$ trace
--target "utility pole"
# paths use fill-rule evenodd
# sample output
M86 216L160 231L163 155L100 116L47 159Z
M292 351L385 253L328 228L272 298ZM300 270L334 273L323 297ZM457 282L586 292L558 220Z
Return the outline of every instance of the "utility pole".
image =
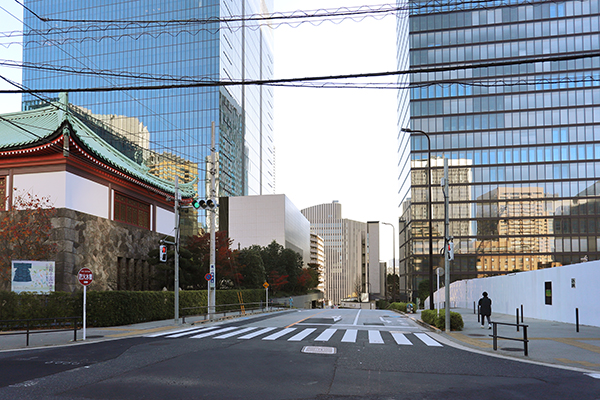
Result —
M212 209L207 209L210 216L210 273L212 277L209 282L208 295L208 308L209 320L211 315L215 313L216 297L216 272L215 263L216 265L215 222L216 206ZM215 146L215 123L213 120L211 128L211 153L210 186L210 194L209 198L216 205L215 175L216 173Z
M444 157L444 168L443 191L445 201L444 205L445 213L445 224L444 233L445 237L444 248L445 272L445 329L446 333L450 333L450 291L449 293L450 285L450 260L448 254L448 244L450 240L449 233L449 192L448 163L448 159Z
M179 189L178 176L175 176L175 195L174 201L175 223L175 232L174 255L174 320L175 324L180 324L179 317L179 243L180 239L179 212Z

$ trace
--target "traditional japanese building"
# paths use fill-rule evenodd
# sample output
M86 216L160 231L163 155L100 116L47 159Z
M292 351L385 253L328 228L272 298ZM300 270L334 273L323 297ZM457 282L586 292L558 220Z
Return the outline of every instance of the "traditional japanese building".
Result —
M94 280L90 289L103 290L146 290L151 288L150 282L151 268L148 262L148 254L151 249L158 248L160 240L174 235L174 203L175 183L155 176L138 155L142 149L109 131L103 130L93 120L78 115L64 97L61 102L48 104L40 108L0 116L0 183L5 201L0 203L0 211L13 211L13 199L23 193L48 198L57 212L52 221L53 228L50 240L58 244L58 252L49 258L56 263L56 291L73 291L78 289L77 273L80 268L87 267L94 272ZM178 185L182 204L190 202L195 193L196 181ZM111 137L118 146L109 144L104 138Z

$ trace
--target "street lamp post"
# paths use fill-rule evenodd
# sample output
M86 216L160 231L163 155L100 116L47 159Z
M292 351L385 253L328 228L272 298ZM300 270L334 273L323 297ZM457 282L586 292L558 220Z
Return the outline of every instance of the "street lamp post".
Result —
M428 195L428 214L429 236L429 283L430 305L430 309L434 310L433 297L433 249L432 226L432 197L431 174L431 143L429 134L421 130L414 130L407 128L402 128L401 131L411 134L422 134L427 138L428 146L428 164L427 173Z
M382 222L382 224L388 225L392 227L393 231L393 272L392 293L392 302L395 300L396 296L395 297L396 292L395 285L396 274L395 255L395 227L392 223ZM399 276L398 278L398 285L399 283ZM387 277L387 272L386 275Z

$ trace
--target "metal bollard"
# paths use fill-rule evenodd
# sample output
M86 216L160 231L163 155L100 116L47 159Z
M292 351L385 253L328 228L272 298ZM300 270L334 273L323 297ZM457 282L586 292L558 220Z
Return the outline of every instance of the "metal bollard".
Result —
M516 328L517 332L519 332L519 310L517 307L516 312L516 325L517 323Z
M577 307L576 310L576 332L579 332L579 312Z
M520 307L521 309L521 323L523 323L523 307L522 303Z

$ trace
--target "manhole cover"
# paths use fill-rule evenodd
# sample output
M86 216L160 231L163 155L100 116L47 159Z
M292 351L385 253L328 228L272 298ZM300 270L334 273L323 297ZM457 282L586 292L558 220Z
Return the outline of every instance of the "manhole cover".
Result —
M524 350L523 348L519 348L505 347L506 348L502 348L500 349L506 351L523 352Z
M101 338L105 337L102 335L86 335L86 339L90 339Z
M481 334L468 334L468 336L479 337L484 337L487 335Z
M313 346L304 346L302 350L303 353L318 354L336 354L336 349L335 347Z

